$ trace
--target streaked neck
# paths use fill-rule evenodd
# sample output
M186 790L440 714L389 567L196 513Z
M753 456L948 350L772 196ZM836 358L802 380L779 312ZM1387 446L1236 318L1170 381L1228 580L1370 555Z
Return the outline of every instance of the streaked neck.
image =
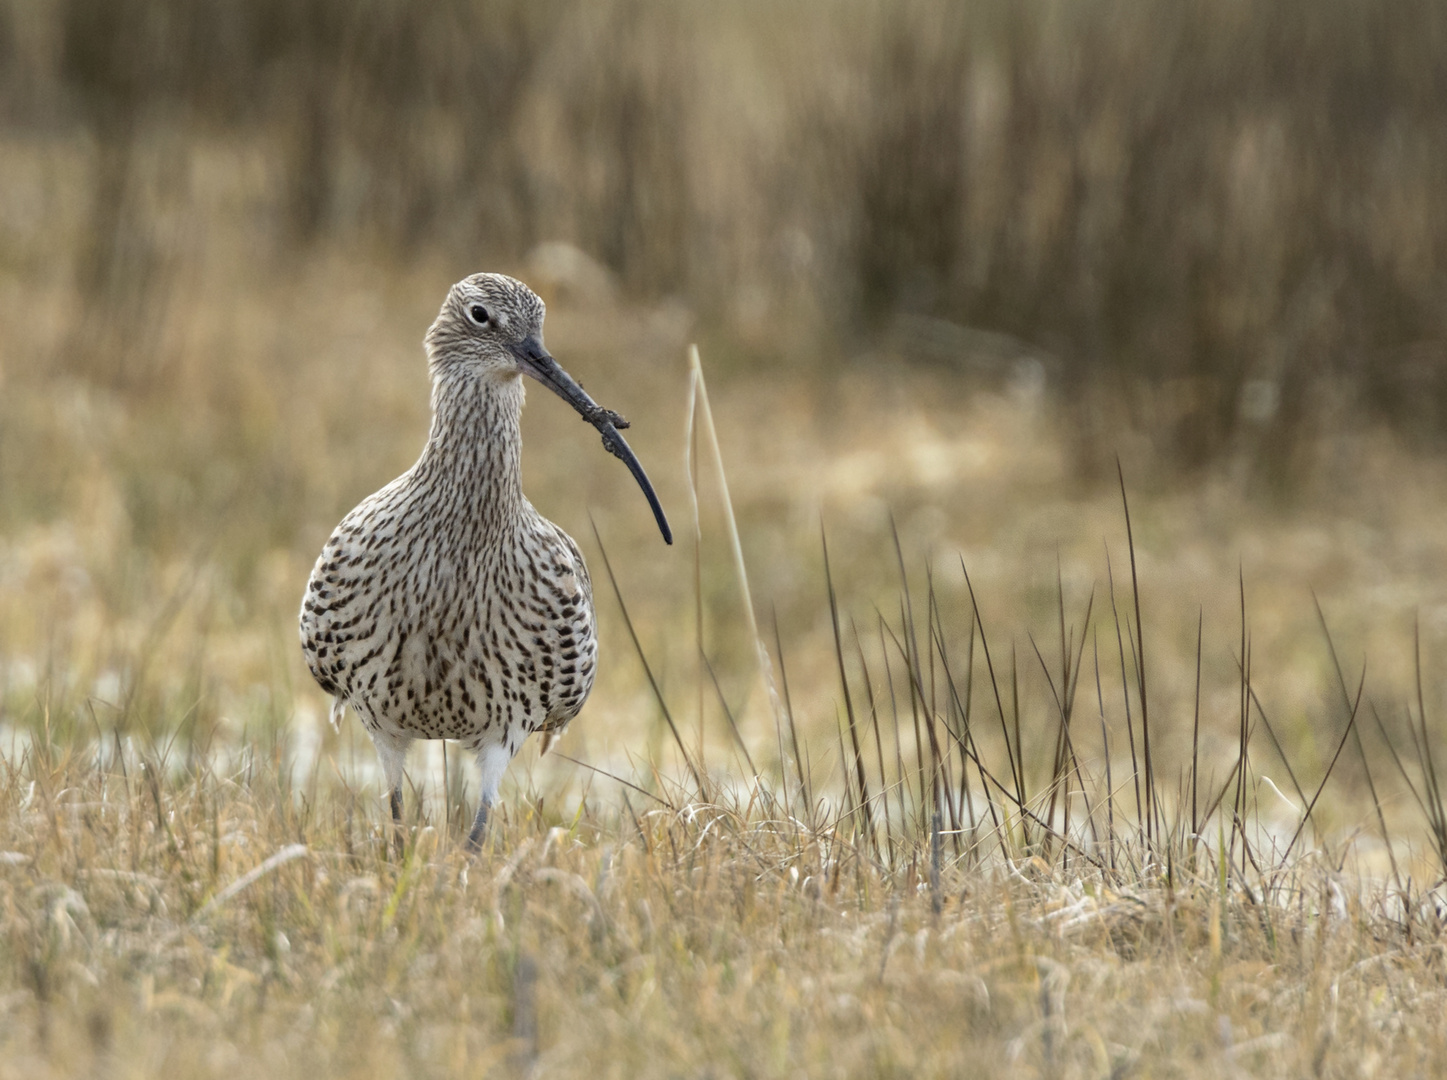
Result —
M508 520L523 503L520 472L521 450L520 414L525 394L521 376L497 379L464 371L441 373L434 378L432 393L432 419L428 442L414 470L415 479L448 495L439 506L465 515L485 518L479 524Z

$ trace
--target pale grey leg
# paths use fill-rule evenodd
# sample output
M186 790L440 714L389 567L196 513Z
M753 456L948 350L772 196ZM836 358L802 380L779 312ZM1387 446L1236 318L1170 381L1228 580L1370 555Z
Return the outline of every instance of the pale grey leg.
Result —
M403 797L401 787L397 786L391 789L389 800L394 829L394 841L399 862L405 858L405 830L403 822Z
M374 731L372 735L386 779L394 830L394 839L398 860L402 860L405 854L405 830L403 826L403 809L402 786L405 756L411 740L394 738Z
M481 773L480 800L478 811L466 842L466 851L473 856L479 853L486 830L491 808L496 801L501 779L513 755L505 745L490 745L481 749L478 758Z
M482 800L480 804L466 841L466 850L470 856L476 856L481 850L482 839L485 833L491 807L488 801Z

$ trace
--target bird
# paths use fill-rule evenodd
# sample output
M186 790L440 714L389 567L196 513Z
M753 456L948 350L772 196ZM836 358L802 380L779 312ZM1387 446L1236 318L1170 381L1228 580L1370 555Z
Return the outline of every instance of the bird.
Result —
M348 512L325 543L308 580L298 619L302 650L313 678L332 699L333 726L350 706L374 742L385 775L399 856L404 850L402 787L406 752L415 739L455 740L476 757L481 776L479 806L465 845L471 855L479 852L504 771L530 734L542 733L544 753L581 710L592 688L598 656L591 580L579 547L562 529L539 514L522 491L520 418L528 376L555 392L601 433L604 447L626 464L647 498L666 544L673 536L653 486L619 430L629 426L623 416L599 406L547 351L543 343L544 302L525 284L506 275L481 272L453 284L423 340L431 382L431 421L427 441L415 465Z

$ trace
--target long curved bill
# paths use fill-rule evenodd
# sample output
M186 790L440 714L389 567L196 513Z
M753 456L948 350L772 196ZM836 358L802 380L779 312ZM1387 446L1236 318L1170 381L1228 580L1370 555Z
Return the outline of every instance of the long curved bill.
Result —
M628 422L618 414L599 406L544 348L539 335L530 335L510 348L523 370L556 393L600 432L604 448L624 462L647 498L665 542L672 545L672 532L654 489L639 461L618 430L628 427Z

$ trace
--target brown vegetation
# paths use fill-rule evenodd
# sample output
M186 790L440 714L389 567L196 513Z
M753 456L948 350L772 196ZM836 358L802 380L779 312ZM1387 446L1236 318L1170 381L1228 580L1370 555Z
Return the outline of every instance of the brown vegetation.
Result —
M1447 418L1445 20L1434 4L1047 2L676 5L638 0L410 4L391 0L0 1L0 1075L946 1075L1392 1075L1443 1069L1441 651L1447 640L1447 475L1433 452ZM626 474L542 394L526 412L525 489L583 544L597 583L604 665L593 699L556 754L515 764L491 852L469 867L457 850L472 772L437 745L414 753L408 860L388 862L370 748L354 723L334 735L297 655L293 618L308 567L336 519L413 459L427 422L420 336L450 282L480 268L517 272L548 298L548 345L603 403L623 411L682 541L665 554ZM714 413L690 412L689 341L701 341ZM725 510L706 418L715 421L733 504Z

